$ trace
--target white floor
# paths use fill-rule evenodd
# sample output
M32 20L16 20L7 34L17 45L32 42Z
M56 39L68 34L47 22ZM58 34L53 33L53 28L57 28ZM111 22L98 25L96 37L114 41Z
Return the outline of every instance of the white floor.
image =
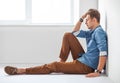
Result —
M69 74L63 74L57 73L45 75L14 75L12 76L8 75L4 72L4 68L2 68L4 67L0 68L0 83L42 83L40 82L47 83L113 83L107 76L103 76L103 75L99 77L93 78L86 78L85 75L81 75L71 74L73 75Z

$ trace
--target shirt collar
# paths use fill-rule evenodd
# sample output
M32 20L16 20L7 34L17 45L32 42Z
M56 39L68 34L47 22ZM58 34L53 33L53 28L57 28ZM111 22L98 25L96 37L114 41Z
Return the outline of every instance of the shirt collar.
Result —
M101 27L101 25L98 25L95 29L91 29L90 32L91 33L95 31L98 27Z

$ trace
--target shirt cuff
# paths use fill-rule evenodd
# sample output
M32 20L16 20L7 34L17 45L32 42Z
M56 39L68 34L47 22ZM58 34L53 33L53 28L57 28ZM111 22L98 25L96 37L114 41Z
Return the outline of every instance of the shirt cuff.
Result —
M107 55L107 51L101 51L100 54L100 56L104 56Z
M77 31L72 33L74 34L72 35L76 36L81 32L79 31Z

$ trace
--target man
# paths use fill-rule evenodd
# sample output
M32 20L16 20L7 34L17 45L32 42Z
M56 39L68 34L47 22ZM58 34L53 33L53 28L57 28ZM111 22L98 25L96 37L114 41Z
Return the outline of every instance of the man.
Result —
M5 67L5 72L10 75L23 74L48 74L54 72L60 72L70 74L86 74L87 77L95 77L99 76L102 70L105 66L106 61L107 57L107 38L106 34L103 30L100 25L100 13L95 9L89 9L80 19L77 23L72 33L65 33L62 44L60 55L60 62L55 62L47 64L41 66L26 68L19 68L8 66ZM76 37L79 37L86 38L87 44L87 52L85 53L81 45L77 39ZM87 31L80 30L81 25L83 21L86 17L86 24L89 30ZM71 51L73 59L73 62L66 62L68 56L70 51Z

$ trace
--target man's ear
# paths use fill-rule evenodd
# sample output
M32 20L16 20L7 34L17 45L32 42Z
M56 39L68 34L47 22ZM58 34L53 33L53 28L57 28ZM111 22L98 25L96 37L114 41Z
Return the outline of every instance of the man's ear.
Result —
M95 18L91 19L95 22L97 22L97 19Z

